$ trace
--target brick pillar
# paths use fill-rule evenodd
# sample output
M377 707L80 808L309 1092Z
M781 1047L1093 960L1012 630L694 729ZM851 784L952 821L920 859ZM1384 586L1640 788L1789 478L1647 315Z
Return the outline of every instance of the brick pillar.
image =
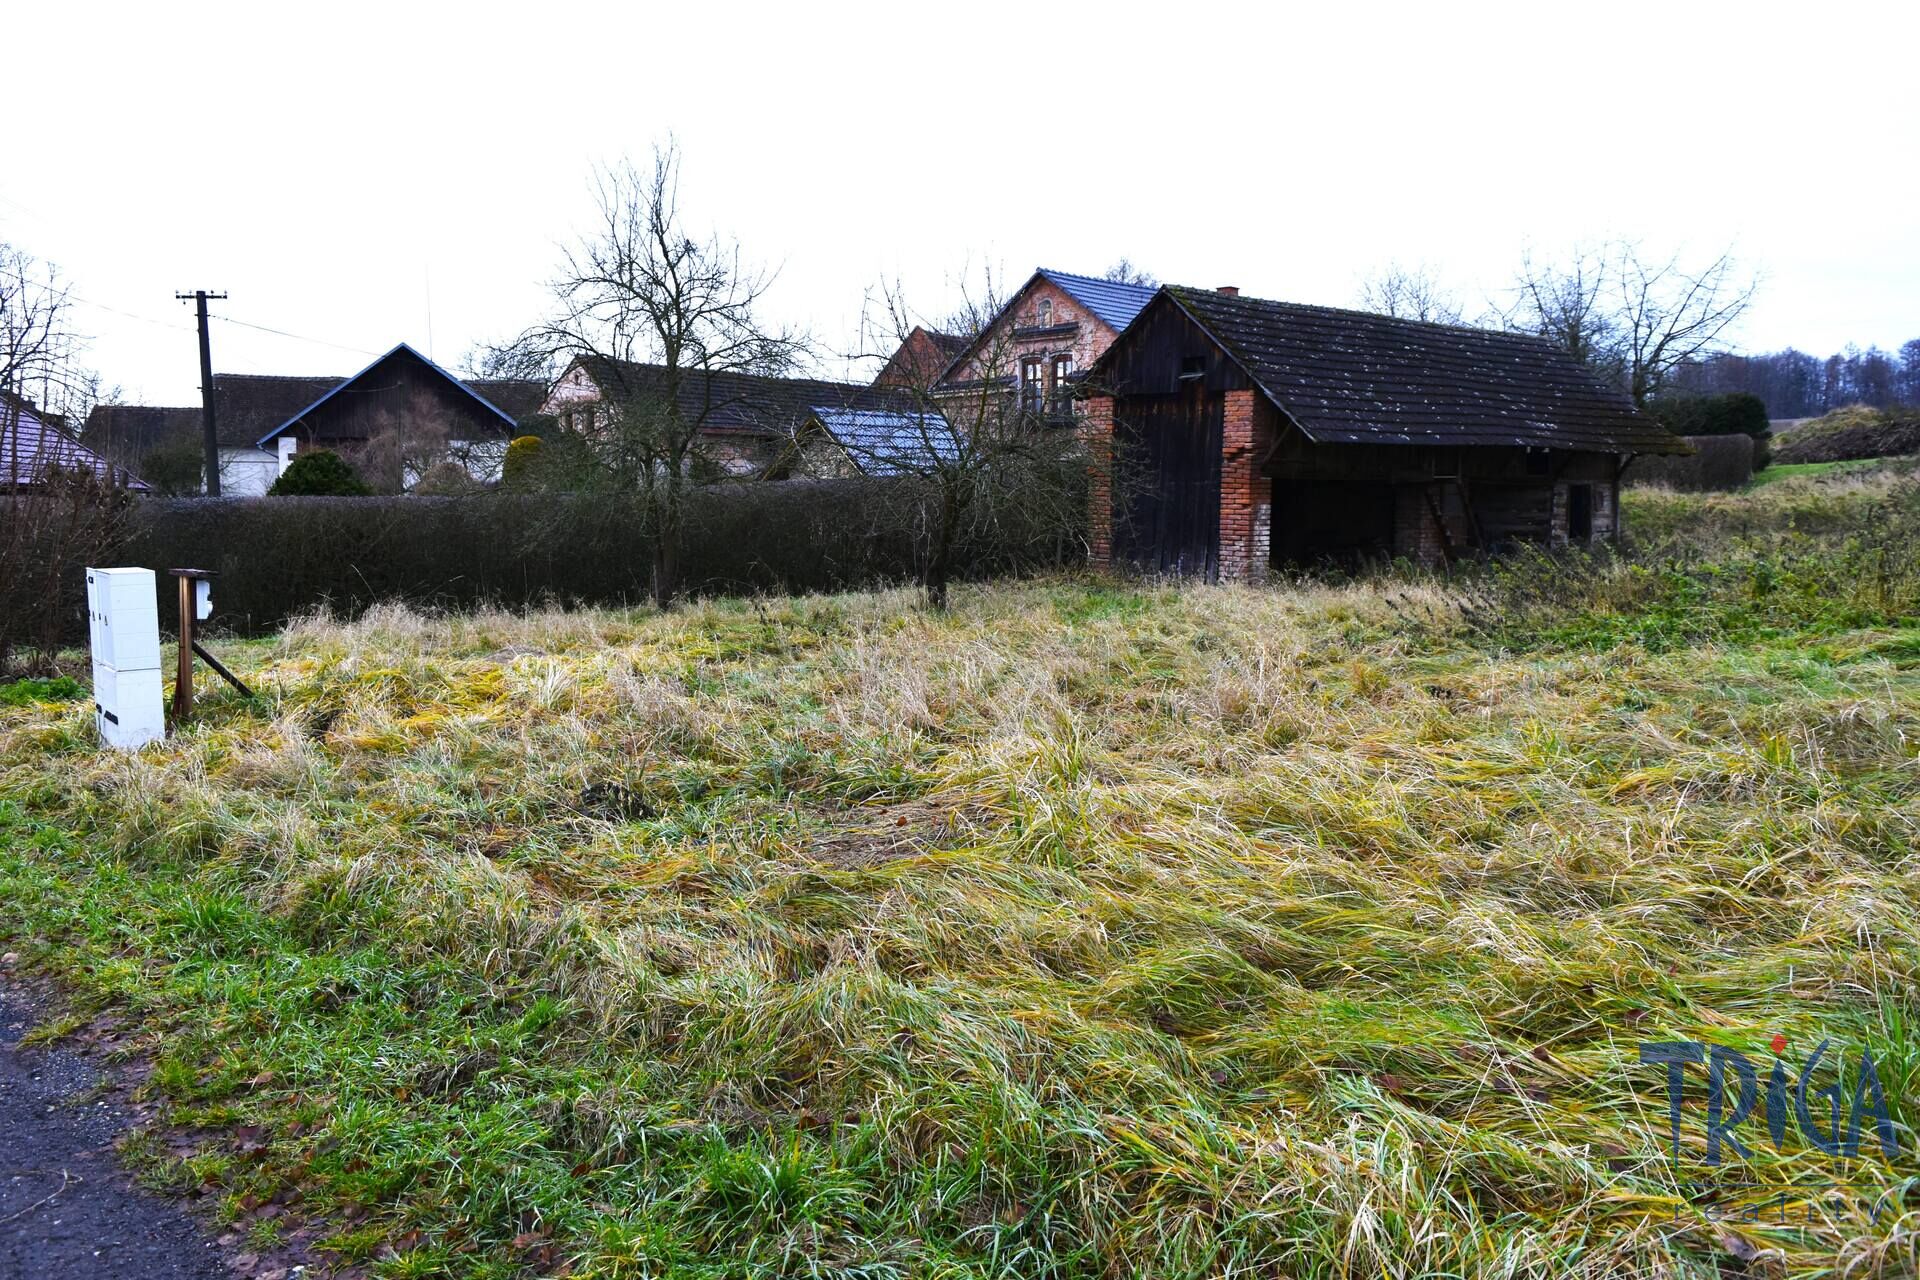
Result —
M1088 504L1089 561L1104 567L1112 562L1112 501L1113 396L1095 395L1083 400L1076 430L1087 452L1089 485Z
M1436 486L1410 483L1395 486L1394 553L1398 556L1425 567L1442 567L1446 562L1444 534L1434 514L1434 507L1441 499Z
M1255 392L1249 389L1225 392L1222 438L1221 493L1219 545L1219 576L1221 581L1260 584L1266 580L1270 557L1272 480L1258 470L1270 429L1257 417Z

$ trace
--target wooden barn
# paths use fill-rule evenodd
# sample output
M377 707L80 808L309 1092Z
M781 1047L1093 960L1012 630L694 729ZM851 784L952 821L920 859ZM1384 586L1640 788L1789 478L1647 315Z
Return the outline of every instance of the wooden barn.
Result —
M1161 289L1090 370L1080 429L1100 465L1093 484L1092 539L1094 559L1227 581L1260 581L1271 566L1396 557L1434 565L1527 542L1549 545L1592 542L1617 536L1621 468L1636 454L1685 452L1685 446L1559 349L1531 337L1241 297L1236 290Z
M298 451L326 448L351 455L382 434L432 436L480 480L496 478L508 441L522 430L522 422L535 416L546 387L536 382L460 380L403 342L356 374L344 380L329 380L326 390L259 437L255 447L275 453L281 471Z

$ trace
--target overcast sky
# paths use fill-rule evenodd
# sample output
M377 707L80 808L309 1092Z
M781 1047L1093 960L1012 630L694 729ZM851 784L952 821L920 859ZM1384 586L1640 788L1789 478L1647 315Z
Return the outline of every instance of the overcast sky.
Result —
M476 339L510 335L540 312L559 246L587 223L591 167L678 136L686 211L780 273L769 308L836 350L851 346L864 292L896 276L928 314L944 311L960 273L989 264L1017 279L1039 264L1096 274L1123 254L1163 280L1303 302L1352 304L1360 278L1390 260L1426 265L1474 302L1507 279L1526 247L1543 257L1619 235L1700 259L1731 245L1764 286L1738 338L1753 349L1894 345L1920 334L1919 4L1830 4L1774 14L1764 5L1277 6L1149 5L678 5L668 20L652 5L414 5L11 5L4 21L9 124L0 179L0 237L60 265L79 294L93 363L133 401L196 403L197 355L181 288L225 289L213 335L216 370L347 374L403 339L454 365Z

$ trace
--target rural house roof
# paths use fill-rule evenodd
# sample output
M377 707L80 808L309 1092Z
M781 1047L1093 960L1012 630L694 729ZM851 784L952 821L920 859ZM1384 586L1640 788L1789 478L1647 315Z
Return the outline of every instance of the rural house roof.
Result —
M182 440L199 440L200 408L130 405L97 405L89 414L80 437L87 446L129 465L136 464L148 453L164 444Z
M215 374L214 402L218 440L224 448L256 448L263 434L271 432L289 417L342 383L339 377Z
M951 389L970 384L952 379L955 372L1001 323L1038 282L1047 281L1072 297L1091 315L1116 334L1125 329L1155 295L1157 286L1124 283L1045 268L1040 268L1009 296L1006 302L978 333L965 337L951 355L937 383ZM999 380L1011 381L1010 376Z
M685 369L677 392L682 413L701 422L701 430L770 436L789 437L820 407L897 409L908 404L911 398L898 389L820 380L718 372L703 376ZM598 356L583 356L575 360L606 398L616 401L628 397L644 397L665 378L665 367Z
M838 444L861 473L875 476L919 473L937 461L950 461L958 457L958 443L947 420L937 412L911 408L848 408L831 404L813 407L812 419Z
M218 444L227 449L253 449L261 436L340 383L339 377L214 374L214 401ZM134 462L155 448L184 440L198 441L201 421L200 407L104 405L90 413L82 438L86 443L126 462Z
M233 449L251 449L351 380L339 376L214 374L216 429L220 446ZM86 444L126 465L136 464L146 454L163 445L199 441L201 410L198 406L100 405L90 413L81 436ZM536 415L548 392L544 382L512 379L475 379L460 383L468 392L517 423Z
M1577 361L1545 340L1523 335L1401 319L1361 312L1257 299L1214 291L1170 286L1161 293L1219 344L1275 406L1313 442L1547 447L1622 453L1684 453L1687 447Z
M106 482L119 484L136 491L146 491L150 487L64 431L45 422L35 410L9 396L0 400L0 490L40 483L50 470L87 471Z
M1035 274L1039 278L1045 278L1073 297L1116 333L1126 328L1157 292L1157 286L1125 283L1042 268Z
M518 426L517 419L491 402L471 385L462 381L404 342L386 352L349 378L339 380L321 394L289 414L258 437L256 443L258 447L264 447L276 437L297 424L335 397L352 390L356 383L377 369L398 357L413 359L471 398L478 406L498 420L502 431L510 435ZM224 427L217 422L217 427L224 433Z
M549 390L548 384L539 380L511 379L464 379L461 384L520 424L538 416Z

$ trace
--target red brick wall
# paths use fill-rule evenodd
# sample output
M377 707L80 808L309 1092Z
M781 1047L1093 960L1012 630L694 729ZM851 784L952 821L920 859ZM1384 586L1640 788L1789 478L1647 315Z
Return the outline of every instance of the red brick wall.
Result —
M1271 426L1256 411L1256 392L1246 389L1225 392L1222 437L1221 500L1218 562L1220 579L1225 582L1264 583L1269 565L1272 509L1272 487L1270 478L1260 473L1260 464L1271 437Z
M1089 474L1089 560L1096 565L1109 565L1112 554L1112 468L1113 400L1112 396L1094 395L1082 402L1076 431L1087 451Z

